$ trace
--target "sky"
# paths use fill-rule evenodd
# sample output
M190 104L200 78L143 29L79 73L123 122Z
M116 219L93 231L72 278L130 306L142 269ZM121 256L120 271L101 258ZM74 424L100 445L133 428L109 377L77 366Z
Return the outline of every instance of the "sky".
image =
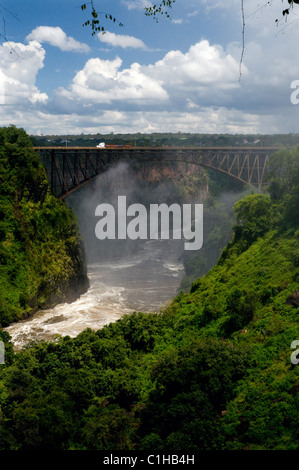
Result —
M288 15L282 15L282 10L289 6L287 0L260 1L256 0L244 0L244 35L241 0L177 0L169 12L172 18L160 17L158 23L144 14L144 8L152 3L148 0L93 0L106 32L93 35L90 27L84 27L83 23L90 18L90 3L84 12L80 6L84 0L0 0L0 126L15 125L34 135L50 135L170 132L248 134L299 133L299 5L295 5ZM117 20L113 22L104 17L107 12ZM245 47L242 55L243 38Z

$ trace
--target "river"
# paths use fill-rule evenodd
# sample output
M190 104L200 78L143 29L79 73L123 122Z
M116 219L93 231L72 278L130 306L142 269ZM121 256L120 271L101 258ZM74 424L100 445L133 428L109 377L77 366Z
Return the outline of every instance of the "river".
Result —
M136 253L109 260L98 261L88 264L88 275L90 282L90 289L76 301L69 304L60 304L54 308L37 311L32 317L13 324L4 329L10 334L16 352L31 342L43 340L49 341L53 340L58 336L67 336L74 337L87 328L97 330L127 314L137 311L150 312L158 312L175 296L181 280L184 275L184 268L179 259L182 252L182 242L177 240L147 240Z

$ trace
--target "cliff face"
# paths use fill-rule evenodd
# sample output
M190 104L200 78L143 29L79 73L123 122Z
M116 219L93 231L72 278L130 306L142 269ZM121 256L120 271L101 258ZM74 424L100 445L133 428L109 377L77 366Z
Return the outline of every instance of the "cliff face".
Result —
M68 241L62 250L59 251L59 256L61 256L61 261L56 266L56 261L52 265L53 270L51 273L51 264L46 275L41 280L38 285L34 295L28 302L29 309L22 313L22 317L28 317L37 310L47 308L53 307L59 303L68 303L73 302L81 296L89 287L89 281L87 275L87 269L85 259L85 253L83 244L80 238L79 232L76 228L73 233L73 239ZM40 273L38 267L36 271L38 277ZM57 253L54 249L53 256Z
M65 203L56 199L50 192L45 170L31 146L30 141L24 130L12 127L0 129L0 296L0 326L5 326L31 314L37 309L51 306L59 302L67 302L72 301L85 292L89 285L87 276L84 250L80 236L77 221L73 213L66 207Z
M134 166L138 181L141 183L145 183L149 186L156 186L163 183L171 184L173 187L172 196L174 193L177 202L193 202L193 200L204 202L207 198L209 194L209 179L204 169L198 165L188 163L176 162L168 162L162 163L160 162L155 164L139 163Z

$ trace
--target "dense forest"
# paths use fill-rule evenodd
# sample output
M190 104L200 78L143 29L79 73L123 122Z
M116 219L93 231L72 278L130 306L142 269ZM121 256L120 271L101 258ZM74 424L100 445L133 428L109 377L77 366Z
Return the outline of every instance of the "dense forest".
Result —
M235 224L226 247L219 255L212 268L197 267L197 258L186 260L192 275L199 274L185 293L183 289L161 313L136 312L95 331L88 329L74 338L62 337L54 342L41 342L29 345L16 354L8 334L2 330L0 334L5 344L5 364L0 365L0 450L82 450L173 451L182 452L208 450L299 450L299 371L296 353L290 345L299 338L299 147L280 150L272 157L266 191L262 194L247 194L234 204ZM60 266L50 264L51 255L47 253L47 236L60 234L60 243L74 243L75 231L73 220L65 208L47 192L42 169L27 146L27 137L20 131L6 129L1 132L1 287L0 296L1 312L8 311L9 301L14 312L21 302L26 305L28 293L36 281L30 275L34 259L41 252L49 257L47 272L61 273ZM11 318L4 315L0 318L3 327ZM13 150L16 164L9 164ZM17 142L12 142L11 133L17 137ZM31 247L37 243L37 254ZM61 220L70 222L66 228ZM42 188L36 193L32 188Z

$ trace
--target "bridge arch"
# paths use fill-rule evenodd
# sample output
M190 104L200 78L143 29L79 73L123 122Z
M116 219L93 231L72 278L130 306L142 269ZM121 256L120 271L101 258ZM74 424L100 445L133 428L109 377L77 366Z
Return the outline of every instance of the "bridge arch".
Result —
M272 147L163 147L120 147L106 148L84 147L35 147L46 169L52 192L59 198L63 199L120 162L145 162L149 163L158 162L178 162L194 164L223 173L243 183L251 185L256 190L261 191L264 178L267 171L270 156L279 149Z

